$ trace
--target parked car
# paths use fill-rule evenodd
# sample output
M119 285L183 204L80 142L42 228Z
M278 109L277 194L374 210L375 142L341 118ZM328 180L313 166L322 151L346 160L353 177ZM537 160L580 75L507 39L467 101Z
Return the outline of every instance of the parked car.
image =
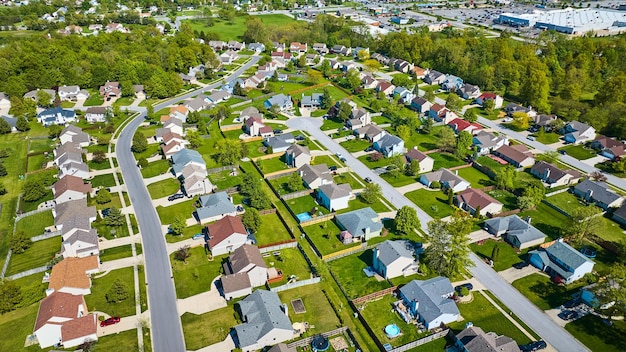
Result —
M559 150L559 153L562 155L567 155L567 154L566 150Z
M529 265L529 263L525 261L520 262L516 263L512 266L517 269L521 269Z
M278 129L274 129L273 132L275 134L282 134L283 132L282 130Z
M295 138L295 140L302 141L306 140L304 139L306 138L302 135L297 135Z
M200 233L193 235L192 238L193 240L204 239L204 234Z
M338 167L337 169L337 166L334 165L329 167L329 171L337 171Z
M340 160L340 161L345 163L347 160L345 157L341 157Z
M540 341L535 341L530 343L526 345L520 346L520 350L524 352L530 352L542 350L546 348L547 348L547 343L542 340L538 340Z
M531 141L535 141L535 138L534 137L529 135L529 136L526 137L527 139Z
M342 157L342 153L338 152L335 154L338 158L341 158Z
M460 297L464 296L461 294L463 288L467 288L468 291L471 291L473 288L473 284L469 283L465 283L455 287L455 291Z
M346 140L354 140L356 137L353 135L348 135L347 137L346 135Z
M185 195L181 193L177 193L177 194L172 195L168 197L168 201L172 201L183 198L184 196Z
M121 318L119 317L111 317L102 321L101 320L100 326L103 327L104 327L116 324L120 322Z
M372 183L372 179L368 177L367 176L364 180L366 181L364 182L371 183Z

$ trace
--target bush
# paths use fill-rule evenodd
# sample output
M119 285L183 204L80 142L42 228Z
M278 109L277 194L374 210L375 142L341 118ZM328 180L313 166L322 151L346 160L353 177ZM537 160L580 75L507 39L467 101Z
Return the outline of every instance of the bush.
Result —
M430 188L435 189L440 189L441 187L441 186L440 182L437 181L433 181L430 186Z
M123 301L129 297L129 289L126 283L125 283L119 279L117 279L105 294L106 301L110 303L115 303Z
M95 201L99 204L103 204L111 202L111 195L109 191L105 189L100 189L98 192L98 193L95 198Z
M470 294L470 290L466 287L462 287L460 290L460 295L463 296L468 296Z
M18 232L12 237L11 242L11 250L12 250L14 254L21 254L25 252L26 250L32 246L32 242L28 236L22 231Z

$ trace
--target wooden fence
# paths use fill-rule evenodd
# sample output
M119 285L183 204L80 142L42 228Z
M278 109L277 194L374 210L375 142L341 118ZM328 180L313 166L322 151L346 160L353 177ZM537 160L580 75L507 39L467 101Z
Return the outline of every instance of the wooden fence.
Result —
M215 168L207 169L207 173L210 174L217 173L222 171L229 170L237 169L237 166L233 165L229 165L227 166L217 167Z
M308 189L304 190L287 194L279 196L284 200L288 200L305 196L310 194L314 192L315 191L311 189Z
M278 153L274 153L261 156L252 158L253 161L257 161L262 160L269 159L281 156L285 154L284 152L280 152ZM261 173L263 174L262 170Z
M478 170L487 175L492 179L496 178L495 177L495 173L489 168L475 161L472 162L472 167L476 168Z
M312 336L287 344L287 347L294 349L294 348L308 346L317 335L313 336ZM345 327L340 327L340 328L319 334L320 335L326 337L330 337L342 334L343 333L349 328Z
M303 221L297 220L299 221L301 226L305 226L312 225L330 220L331 220L335 217L336 213L333 212L328 214L312 217L311 219Z
M368 249L375 247L375 245L367 245L363 242L360 246L347 248L327 255L324 255L320 258L324 261L327 262L338 259L356 253L362 252Z
M260 210L258 211L259 215L274 214L277 212L276 208L270 208L272 209L268 209Z
M504 217L511 215L517 214L521 212L521 209L517 208L519 209L514 209L506 212L502 212L497 214L492 214L491 218Z
M430 342L437 339L444 337L451 333L451 330L447 329L441 331L425 337L421 339L414 341L393 349L388 352L403 352L414 348Z
M269 173L262 173L264 174L264 178L271 177L271 179L278 178L289 175L297 171L297 169L293 168L289 168L291 169L281 170Z
M365 303L376 300L392 293L397 289L397 286L393 286L380 291L375 292L361 297L359 297L351 301L356 305L359 305Z
M241 129L243 125L241 124L231 124L227 125L222 125L220 126L220 130L224 132L229 131L240 129Z
M287 240L273 243L265 245L259 246L258 247L261 253L265 253L273 251L275 251L287 248L294 248L298 246L297 240L293 239L289 239L291 240Z

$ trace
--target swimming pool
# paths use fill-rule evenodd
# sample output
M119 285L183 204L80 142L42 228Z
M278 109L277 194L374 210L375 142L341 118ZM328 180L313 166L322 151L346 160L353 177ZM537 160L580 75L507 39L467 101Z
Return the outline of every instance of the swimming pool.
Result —
M391 338L398 336L400 333L400 331L399 327L395 324L390 324L385 327L385 332L388 337Z
M304 212L296 215L299 221L301 222L310 220L311 218L310 214L308 212Z

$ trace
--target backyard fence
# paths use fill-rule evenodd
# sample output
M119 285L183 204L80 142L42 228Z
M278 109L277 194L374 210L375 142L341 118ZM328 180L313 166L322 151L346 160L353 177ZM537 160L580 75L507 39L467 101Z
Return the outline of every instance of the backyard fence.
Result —
M259 215L275 214L278 211L274 208L270 208L272 209L268 209L260 210L258 211Z
M30 240L33 242L35 242L47 239L54 237L61 236L63 232L59 231L53 231L51 232L46 232L43 234L31 237Z
M266 245L258 246L260 253L265 253L279 250L289 248L293 248L297 247L298 243L295 239L291 239L289 240L281 241Z
M355 304L353 305L358 305L379 299L380 298L390 294L394 292L397 288L397 286L393 286L380 291L375 292L361 297L359 297L351 301Z
M284 200L288 200L292 199L297 198L308 195L314 192L315 191L311 189L308 189L304 190L287 194L279 196Z
M228 194L228 195L232 195L237 193L239 192L238 187L232 187L228 188L224 190L222 190Z
M570 214L564 210L554 204L550 202L546 199L543 199L542 202L547 205L551 208L564 215L569 218L570 216Z
M367 245L363 243L360 245L361 246L348 248L343 250L326 255L322 256L322 260L326 262L329 262L334 260L339 259L352 254L362 252L373 248L377 246L375 245Z
M262 141L264 138L261 136L257 136L255 137L247 137L243 139L243 142L246 143L258 141Z
M228 125L222 125L220 126L220 130L224 132L229 131L240 129L244 125L240 124L230 124Z
M478 170L487 175L492 179L496 178L495 177L495 173L489 168L475 161L472 162L472 167L476 168Z
M517 214L521 212L521 209L517 208L519 209L514 209L506 212L502 212L497 214L491 214L491 217L494 218L501 217L505 217L511 215Z
M393 349L388 352L403 352L414 348L430 342L434 340L438 339L447 335L451 332L448 328L444 330L414 341Z
M207 169L207 173L210 174L217 173L222 171L229 170L237 169L237 166L233 165L229 165L227 166L217 167L215 168Z
M293 168L285 170L282 170L278 172L269 174L265 176L265 179L269 180L273 180L274 179L279 178L290 175L293 173L297 172L297 169Z
M472 167L472 164L465 164L458 166L449 168L448 170L451 171L467 168Z
M269 159L281 156L285 154L284 152L276 152L278 153L274 153L252 158L252 160L257 161L262 160ZM259 137L260 139L261 141L262 137ZM262 171L260 172L263 174L264 174ZM256 138L255 136L254 138Z
M292 283L287 283L287 284L276 287L270 288L270 291L275 292L279 292L295 288L309 285L319 283L321 279L320 277L315 277L310 279L297 281Z
M545 195L545 197L549 197L557 194L564 193L569 191L569 185L568 187L561 189L553 191L548 190Z
M312 225L334 219L336 213L333 212L328 214L312 217L311 219L302 221L299 220L301 226L305 226Z
M287 344L287 347L292 348L294 348L308 346L317 335L313 336L312 336ZM346 327L340 327L340 328L319 334L320 335L328 338L334 336L342 334L349 329Z

